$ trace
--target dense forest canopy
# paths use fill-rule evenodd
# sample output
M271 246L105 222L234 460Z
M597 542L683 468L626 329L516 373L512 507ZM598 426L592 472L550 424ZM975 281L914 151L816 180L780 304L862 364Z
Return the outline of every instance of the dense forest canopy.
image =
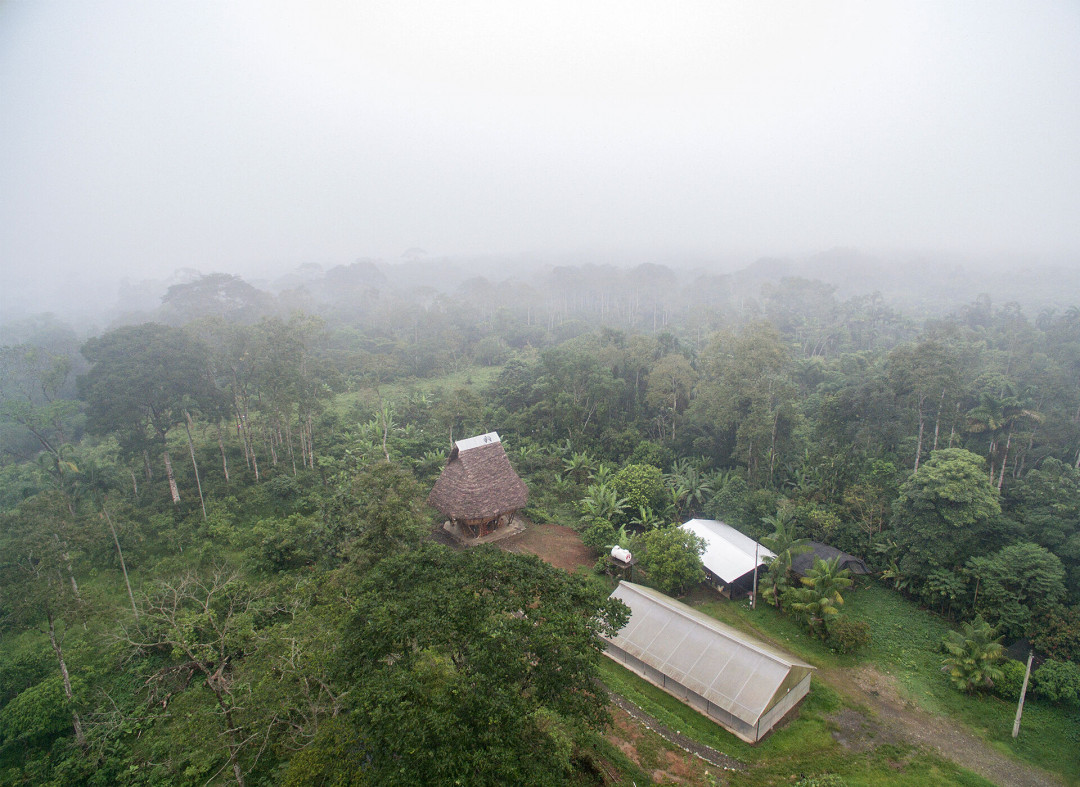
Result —
M1080 658L1080 307L1026 311L982 296L927 316L879 294L847 294L822 280L756 274L687 276L659 265L553 267L530 282L464 276L451 291L396 283L381 266L363 262L325 272L308 269L276 294L224 273L172 284L157 305L83 338L57 317L35 317L3 325L0 358L0 783L416 783L465 774L467 783L558 782L570 772L587 773L606 702L596 681L597 631L616 628L624 613L601 587L533 560L492 550L459 553L429 542L435 514L422 503L456 439L497 429L530 491L530 518L569 525L598 550L638 537L659 586L677 593L701 579L686 539L674 539L664 526L696 515L722 519L757 537L818 540L863 557L889 586L957 621L980 616L1010 638L1027 636L1064 664Z

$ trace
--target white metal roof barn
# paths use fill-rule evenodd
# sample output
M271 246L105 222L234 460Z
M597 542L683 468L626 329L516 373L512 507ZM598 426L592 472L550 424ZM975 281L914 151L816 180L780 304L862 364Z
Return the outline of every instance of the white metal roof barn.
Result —
M809 691L812 666L759 641L657 591L622 581L611 596L623 601L632 611L627 625L607 641L606 655L710 718L746 742L755 743L768 733Z
M733 598L744 595L752 589L752 579L754 568L765 564L767 558L776 557L773 552L726 523L717 520L691 519L680 527L706 540L706 549L701 558L703 566L712 581L723 586L723 592Z

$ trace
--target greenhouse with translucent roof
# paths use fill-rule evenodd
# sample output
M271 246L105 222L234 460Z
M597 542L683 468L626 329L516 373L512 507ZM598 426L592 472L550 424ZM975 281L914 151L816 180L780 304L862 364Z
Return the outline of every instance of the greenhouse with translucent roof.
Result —
M762 642L657 591L628 582L621 582L611 595L627 604L631 613L628 622L615 636L608 638L605 652L609 657L720 724L745 742L756 743L800 703L809 691L812 666Z

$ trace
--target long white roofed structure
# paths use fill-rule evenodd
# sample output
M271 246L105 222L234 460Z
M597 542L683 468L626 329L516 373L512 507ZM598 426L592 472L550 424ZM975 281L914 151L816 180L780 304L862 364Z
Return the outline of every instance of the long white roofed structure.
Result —
M755 743L768 733L809 691L812 666L743 633L657 591L622 581L611 596L623 601L632 611L627 624L613 637L607 639L606 655L715 721L746 742Z
M728 595L750 591L752 573L755 567L766 564L766 559L776 557L773 552L726 523L717 520L693 519L680 526L706 540L706 551L701 555L702 564L713 581L723 586Z

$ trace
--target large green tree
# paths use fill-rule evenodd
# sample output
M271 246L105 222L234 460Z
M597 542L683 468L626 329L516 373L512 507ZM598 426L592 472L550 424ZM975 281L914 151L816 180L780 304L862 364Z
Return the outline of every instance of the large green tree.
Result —
M180 499L167 442L168 433L173 427L186 421L185 410L201 407L214 411L221 396L209 375L209 356L207 346L180 329L152 323L124 327L88 341L81 351L93 365L88 373L79 379L80 394L88 403L88 428L99 433L114 433L128 450L144 450L153 444L162 455L173 502L178 504Z
M1052 610L1065 596L1064 571L1061 561L1051 552L1036 544L1019 541L990 555L971 558L966 565L978 588L975 607L988 621L1010 636L1021 636L1026 632L1034 615Z
M706 549L705 540L677 526L656 528L647 534L644 541L644 555L641 561L642 567L647 573L650 583L663 592L670 594L680 594L704 580L706 575L700 557Z
M733 459L744 465L751 481L771 485L778 467L785 461L792 446L795 428L799 419L796 404L796 388L790 377L790 351L774 327L766 323L752 323L737 334L727 333L716 336L702 352L702 374L694 401L689 410L689 429L684 431L696 436L693 441L694 448L715 455L724 464Z
M931 458L902 485L894 508L892 524L900 557L897 565L903 574L921 583L936 569L957 569L972 555L1000 545L1000 505L997 491L990 482L982 458L963 449L942 449L931 453Z
M1067 574L1067 584L1074 604L1080 600L1080 471L1049 456L1040 466L1006 488L1004 505L1010 516L1021 525L1024 540L1031 541L1051 550L1064 564Z
M555 784L568 779L574 738L606 721L606 696L597 681L601 642L596 634L616 631L626 620L626 608L595 586L535 559L484 547L461 552L430 547L382 560L355 589L354 614L344 628L343 678L349 685L350 749L361 752L368 784Z

